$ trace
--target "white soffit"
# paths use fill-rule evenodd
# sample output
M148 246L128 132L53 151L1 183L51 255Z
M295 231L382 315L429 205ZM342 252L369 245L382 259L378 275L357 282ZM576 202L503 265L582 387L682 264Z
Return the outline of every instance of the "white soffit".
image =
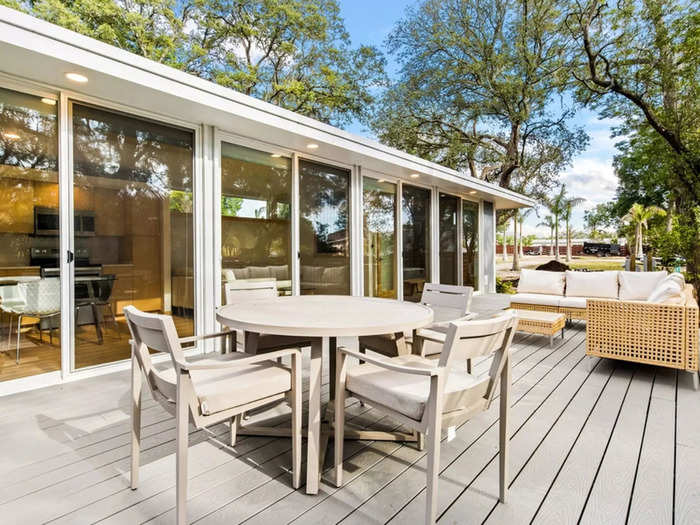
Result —
M530 207L535 203L527 197L457 172L363 137L358 136L130 53L5 7L0 6L0 71L13 77L17 77L156 114L189 122L215 126L226 131L304 153L309 142L316 142L320 147L312 152L315 156L350 165L361 165L368 169L422 184L437 185L442 189L471 198L481 198L494 201L496 208ZM89 77L86 84L75 84L65 78L66 72L77 72ZM421 175L416 179L409 177L415 173Z

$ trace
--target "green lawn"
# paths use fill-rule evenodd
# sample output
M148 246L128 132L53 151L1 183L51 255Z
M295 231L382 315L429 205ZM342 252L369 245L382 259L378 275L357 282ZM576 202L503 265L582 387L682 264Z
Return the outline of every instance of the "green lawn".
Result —
M573 269L587 269L596 271L609 270L624 270L624 262L618 261L610 261L603 259L599 260L573 261L567 264Z

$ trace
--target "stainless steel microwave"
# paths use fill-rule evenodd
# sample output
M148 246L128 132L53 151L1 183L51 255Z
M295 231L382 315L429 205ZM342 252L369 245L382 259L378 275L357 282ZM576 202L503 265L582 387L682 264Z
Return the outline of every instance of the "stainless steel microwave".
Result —
M34 229L35 235L44 236L58 236L60 231L60 220L58 210L54 208L34 207ZM95 214L90 211L77 211L74 216L74 234L77 236L95 236Z

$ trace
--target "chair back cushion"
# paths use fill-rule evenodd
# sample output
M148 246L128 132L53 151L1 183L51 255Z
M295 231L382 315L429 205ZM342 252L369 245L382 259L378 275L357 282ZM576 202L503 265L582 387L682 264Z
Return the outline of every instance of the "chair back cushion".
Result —
M531 293L553 295L564 295L564 274L561 272L555 272L536 270L523 269L521 272L517 291L520 293Z
M686 298L684 292L685 280L681 273L672 273L662 280L657 285L647 298L647 302L654 303L679 304L685 304Z
M618 298L618 271L586 272L566 271L566 297L606 298L614 299Z
M41 316L56 313L60 311L60 280L57 278L43 278L41 279L17 284L20 290L20 294L24 296L25 300L24 314L33 314Z
M668 275L666 270L654 272L637 272L621 271L619 274L619 299L624 301L627 300L646 300L658 284Z

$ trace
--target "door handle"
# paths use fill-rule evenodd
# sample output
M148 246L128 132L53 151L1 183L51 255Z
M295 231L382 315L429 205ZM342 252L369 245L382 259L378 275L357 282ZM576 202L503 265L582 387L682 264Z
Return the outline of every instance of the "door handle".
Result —
M74 260L74 254L71 250L67 250L67 263L72 263Z

